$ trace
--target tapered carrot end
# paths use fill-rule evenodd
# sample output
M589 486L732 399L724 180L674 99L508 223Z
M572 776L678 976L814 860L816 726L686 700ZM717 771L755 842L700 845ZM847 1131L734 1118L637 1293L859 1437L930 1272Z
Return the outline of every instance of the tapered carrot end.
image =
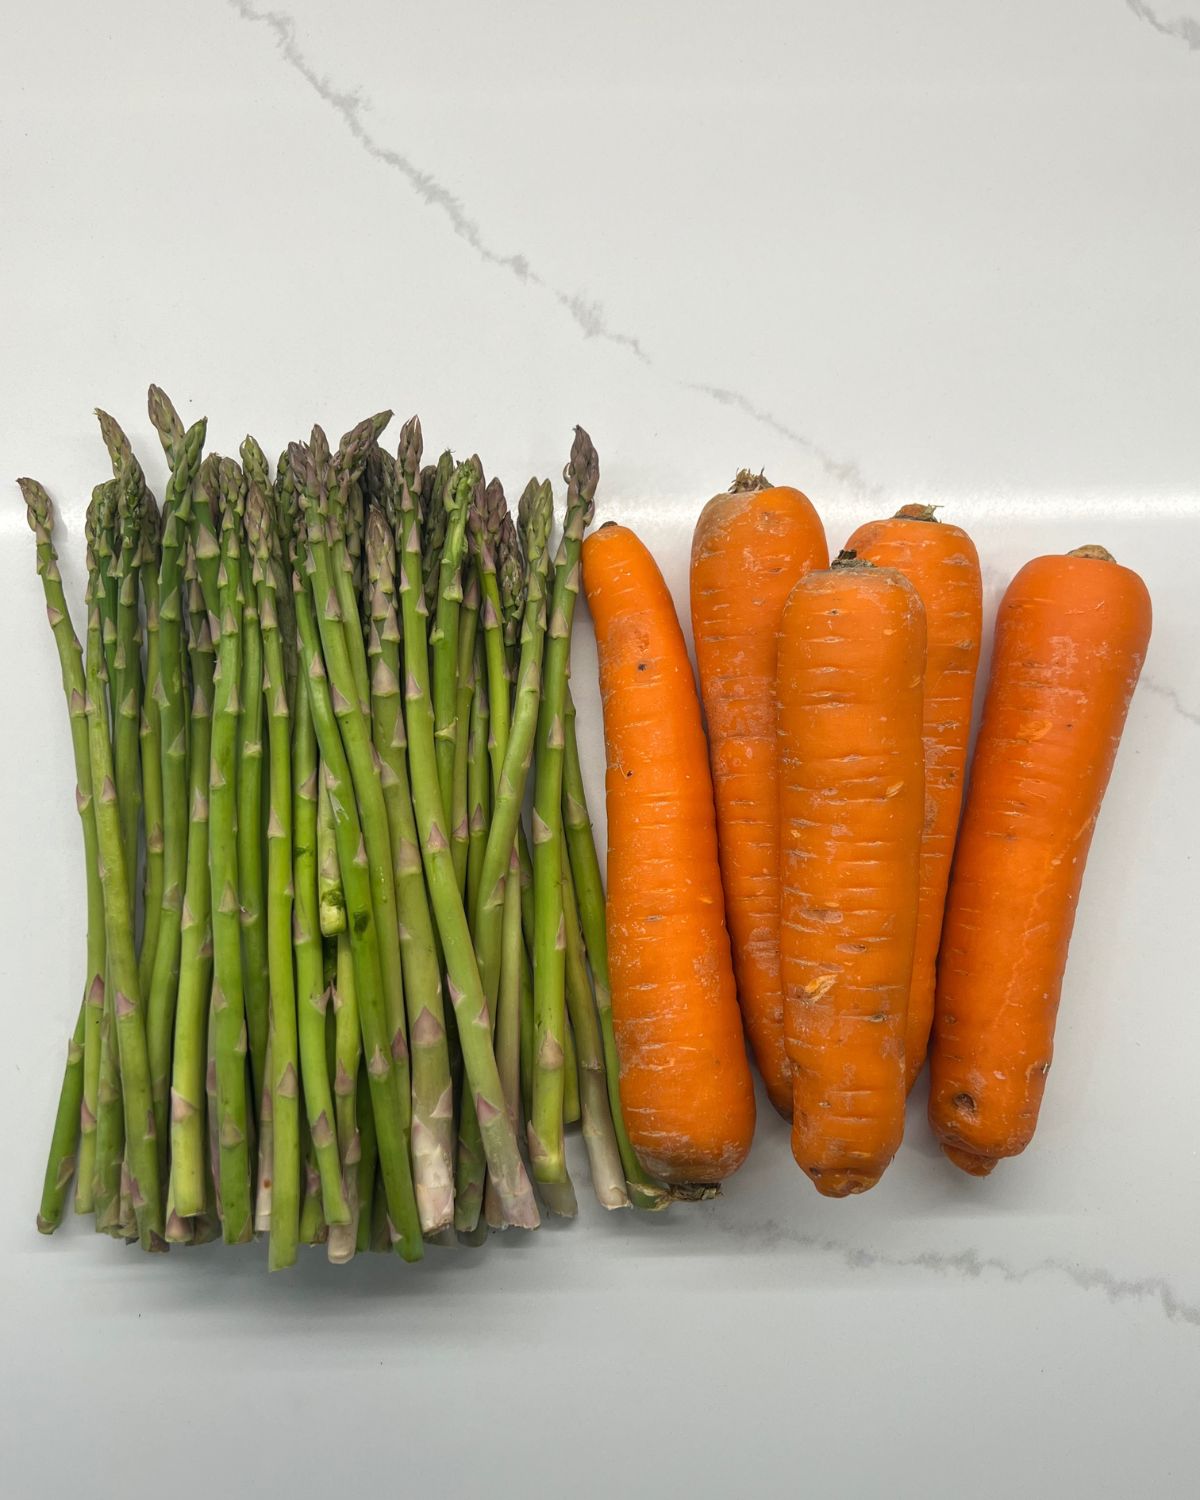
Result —
M999 1158L980 1155L958 1147L943 1144L941 1148L947 1159L962 1170L975 1177L984 1177L990 1174L997 1164Z
M883 1173L864 1170L833 1170L802 1167L806 1174L822 1196L839 1199L867 1191L878 1183Z

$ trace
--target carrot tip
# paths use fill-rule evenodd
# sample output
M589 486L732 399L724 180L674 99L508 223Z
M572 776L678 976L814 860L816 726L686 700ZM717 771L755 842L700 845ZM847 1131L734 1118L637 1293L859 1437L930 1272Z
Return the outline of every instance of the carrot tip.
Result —
M773 487L761 469L757 474L746 467L738 471L734 481L729 488L729 493L734 494L755 492Z
M693 1202L708 1201L721 1196L721 1183L687 1183L685 1184L671 1184L670 1189L670 1199L677 1201L689 1201Z
M999 1158L981 1155L959 1147L942 1144L941 1149L949 1161L970 1175L977 1177L983 1177L989 1175L997 1164Z
M882 1175L882 1171L854 1170L828 1170L801 1166L804 1171L822 1196L838 1199L868 1191L877 1184Z
M1078 548L1071 550L1067 555L1071 557L1098 560L1113 563L1115 559L1112 553L1100 544L1086 544Z

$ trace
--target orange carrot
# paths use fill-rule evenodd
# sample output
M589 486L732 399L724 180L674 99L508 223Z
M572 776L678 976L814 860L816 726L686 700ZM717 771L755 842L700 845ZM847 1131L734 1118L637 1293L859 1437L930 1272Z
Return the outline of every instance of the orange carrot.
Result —
M771 486L763 476L741 471L730 490L708 501L694 531L691 558L691 612L716 801L721 869L740 1005L755 1057L774 1107L789 1118L792 1110L791 1075L785 1047L779 951L779 824L776 709L777 637L784 604L793 585L808 570L829 566L824 530L811 502L797 489Z
M987 1175L999 1159L1023 1152L1033 1135L1052 1054L1054 1027L1074 915L1090 841L1151 631L1151 606L1143 580L1098 547L1085 547L1065 556L1042 556L1028 563L1011 582L999 609L991 674L949 892L940 957L931 1057L930 1121L949 1160L973 1175Z
M927 640L924 685L925 818L922 838L917 933L906 1028L907 1083L910 1090L925 1059L933 1014L937 956L954 842L961 808L981 630L982 589L977 551L969 536L956 526L936 523L932 506L906 505L893 518L860 526L845 547L878 566L898 568L915 588L925 609Z
M647 1170L673 1185L723 1180L741 1164L750 1146L755 1118L753 1087L737 1005L722 899L711 779L694 680L672 599L651 555L631 531L608 523L583 543L583 581L597 636L607 758L608 868L607 930L610 953L613 1016L620 1061L620 1093L630 1140Z
M920 839L923 817L922 681L925 631L922 604L913 587L896 571L845 558L826 571L810 573L795 586L784 611L779 650L779 707L781 844L781 949L787 1047L793 1071L793 1156L823 1195L840 1197L873 1187L898 1149L903 1133L905 1098L904 1034L917 922Z

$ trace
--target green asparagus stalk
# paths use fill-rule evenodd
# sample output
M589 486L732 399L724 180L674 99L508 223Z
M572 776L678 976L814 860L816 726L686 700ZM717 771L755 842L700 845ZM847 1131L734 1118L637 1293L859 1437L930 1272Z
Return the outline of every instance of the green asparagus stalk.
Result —
M37 1221L39 1233L52 1234L61 1222L67 1191L75 1174L80 1136L80 1116L83 1099L85 1031L88 1013L86 996L80 1007L74 1030L68 1042L67 1057L52 1134Z
M274 1135L273 1095L270 1083L273 1068L272 1059L271 1037L268 1031L265 1062L265 1080L263 1090L256 1101L258 1136L257 1167L253 1192L254 1235L269 1233L272 1219Z
M76 777L76 804L83 836L88 909L87 970L79 1016L71 1038L47 1164L38 1221L39 1231L50 1234L60 1224L68 1188L78 1163L75 1203L77 1212L89 1212L93 1205L100 1010L103 998L104 948L104 908L98 868L98 855L86 713L86 687L81 646L70 619L53 541L53 510L47 492L36 481L26 478L18 480L26 505L28 523L35 536L37 570L41 578L47 614L57 648L72 737ZM87 1066L89 1046L93 1068L89 1079Z
M586 796L576 730L576 709L568 686L564 715L565 742L563 784L563 814L571 877L593 982L597 1014L602 1038L605 1076L611 1118L633 1207L653 1212L670 1205L671 1192L643 1169L627 1134L619 1090L619 1060L612 1017L604 890Z
M147 491L143 498L143 521L137 559L145 614L146 662L139 728L139 751L142 779L145 843L145 869L143 891L143 925L139 958L139 981L148 1011L165 887L164 785L163 780L161 709L162 692L160 639L160 587L159 583L160 519L154 499ZM161 1117L156 1113L161 1158L165 1158L165 1092Z
M335 937L346 931L345 899L337 857L336 834L332 806L327 788L321 778L318 789L317 826L317 863L319 918L321 936L327 938Z
M263 803L265 788L264 731L264 665L258 594L245 533L245 511L248 482L242 469L231 462L228 474L237 481L232 492L241 535L239 539L240 594L243 602L240 633L239 737L236 764L238 898L240 909L244 1004L254 1100L261 1099L267 1086L266 1049L271 1009L265 912L266 894L263 864Z
M164 498L159 579L158 638L160 664L154 699L160 718L163 848L161 909L147 1001L147 1038L160 1158L160 1178L166 1183L171 1129L168 1109L173 1031L181 973L182 913L187 874L189 819L189 783L187 699L183 674L184 550L191 513L192 494L207 426L202 418L179 439L167 397L152 385L149 396L150 416L159 428L164 448L174 464Z
M184 587L190 627L188 643L192 685L187 803L188 813L185 887L180 919L179 987L176 1000L170 1098L170 1180L175 1211L183 1219L204 1214L208 1195L206 1076L210 1003L212 991L212 934L209 865L209 790L215 651L200 586L193 540L189 534L184 540ZM215 483L216 458L204 460L209 470L208 484L197 485L196 496L206 495Z
M386 1194L380 1171L377 1170L377 1180L372 1202L372 1212L369 1230L369 1251L376 1253L387 1253L392 1247L392 1238L390 1222L386 1210Z
M331 467L331 489L326 528L333 581L346 634L346 644L359 701L365 716L369 699L369 682L363 623L366 612L364 552L366 515L364 477L369 455L391 419L392 411L384 410L367 419L343 435Z
M132 884L136 868L138 819L141 807L141 778L138 752L142 686L140 643L139 570L143 517L147 494L144 475L125 433L109 414L97 408L96 414L112 466L116 493L114 550L110 565L111 588L115 594L115 635L111 653L105 655L110 668L109 689L111 696L112 742L126 866Z
M76 696L68 699L77 777L77 798L84 838L87 903L87 980L84 994L85 1010L83 1081L80 1115L80 1134L76 1173L75 1212L82 1214L94 1212L98 1172L99 1085L101 1070L101 1025L104 1003L106 967L106 947L103 896L99 875L85 706L86 696L82 651L76 639L79 667ZM92 602L93 581L96 577L96 507L89 503L84 525L88 580L85 608Z
M211 1221L222 1219L215 1035L214 924L210 864L212 853L212 792L216 654L221 625L221 567L216 514L220 485L220 460L214 454L203 459L191 495L190 526L184 559L189 619L189 658L193 688L190 711L188 856L184 903L181 916L180 986L177 1000L171 1096L171 1174L176 1211L182 1216L204 1216ZM221 807L223 820L228 821L228 792Z
M106 966L99 1035L99 1070L97 1086L96 1168L93 1194L96 1232L118 1235L120 1227L120 1182L125 1143L125 1125L115 1026L113 981L106 957Z
M368 1077L365 1068L360 1067L357 1083L356 1110L360 1144L360 1157L357 1169L357 1189L358 1218L356 1238L356 1253L364 1253L370 1249L370 1238L378 1164L378 1150Z
M578 1075L583 1139L588 1155L593 1187L600 1204L607 1209L628 1208L632 1204L625 1185L625 1174L610 1108L605 1075L603 1046L591 982L588 974L565 837L562 852L562 883L566 944L566 998L578 1055Z
M327 1252L332 1263L343 1263L353 1258L357 1245L358 1217L358 1165L361 1159L361 1142L357 1121L357 1087L361 1055L361 1036L352 952L348 935L344 931L337 936L336 976L333 991L335 1030L335 1066L334 1089L336 1122L345 1197L350 1211L350 1222L345 1225L331 1226Z
M564 531L557 557L538 725L533 816L535 1062L532 1118L529 1134L532 1167L538 1182L561 1183L567 1176L563 1137L565 1034L565 930L562 893L562 775L565 700L573 615L580 584L580 553L584 531L591 518L599 464L588 435L578 427L567 471L568 497Z
M551 486L531 482L523 495L520 508L527 555L527 581L515 704L495 794L491 822L482 865L473 927L481 976L490 1008L495 1005L500 983L501 937L505 885L513 844L520 831L520 818L532 756L538 716L546 625L545 591L549 559L547 547L552 516Z
M327 1242L329 1230L324 1214L322 1182L316 1161L314 1149L306 1118L302 1110L300 1120L303 1167L301 1204L298 1231L299 1244L316 1245Z
M143 1009L139 992L130 886L126 868L103 680L104 667L99 604L94 602L89 607L85 680L89 746L99 858L100 879L104 897L107 961L112 983L115 1039L120 1065L130 1194L141 1243L146 1250L157 1248L164 1230Z
M299 1231L301 1175L298 1026L293 950L292 736L278 602L283 564L263 484L265 464L261 465L248 437L242 451L250 450L246 515L263 650L267 712L269 807L266 833L267 855L266 922L270 1019L268 1084L263 1098L270 1100L272 1127L271 1200L269 1266L273 1271L295 1263Z
M508 652L504 637L505 625L505 606L501 596L498 574L498 553L501 531L509 515L503 489L499 481L494 478L487 486L480 505L473 511L471 519L471 538L475 572L481 593L481 619L491 716L491 753L494 784L498 787L509 737L510 715L510 688Z
M182 1218L176 1211L171 1184L168 1181L165 1211L165 1221L164 1238L169 1245L195 1243L195 1220Z
M308 563L315 586L326 602L321 613L326 632L319 639L316 612L305 588L296 589L295 602L308 695L335 814L338 847L354 961L362 1033L389 1217L402 1255L413 1260L422 1254L420 1222L414 1194L407 1139L408 1069L399 1065L404 1032L396 1032L387 998L380 948L392 946L380 938L398 932L393 904L389 926L379 921L373 899L382 886L366 842L368 824L377 849L381 839L387 854L386 882L392 882L386 815L369 739L366 744L370 783L363 777L362 822L355 797L359 781L353 782L349 750L343 747L340 730L346 733L360 762L363 756L357 733L362 723L350 698L354 691L337 604L330 583L323 536L322 499L327 485L318 459L295 444L291 451L292 469L299 484L302 472L308 536ZM337 690L340 712L335 707L331 689Z
M485 667L479 650L472 668L478 679L478 686L472 698L469 715L467 787L468 833L466 895L466 911L473 913L477 905L491 811L491 774L489 762L489 746L492 740L491 729L496 717L485 675ZM507 695L507 682L502 684L502 697Z
M277 603L279 613L289 707L294 716L296 708L297 655L298 651L291 582L291 571L298 511L298 499L290 468L290 461L286 449L280 455L277 463L274 490L273 518L278 537L278 551L282 566L281 583ZM256 454L243 445L243 460L248 476L255 479L263 493L267 493L266 485L267 469L265 454L259 464Z
M120 1228L121 1165L124 1154L124 1117L114 1015L114 990L106 956L105 976L99 1032L97 1098L96 1161L93 1192L96 1231L117 1235ZM94 488L90 513L94 518L92 533L95 547L88 553L88 612L94 603L100 610L102 645L103 683L109 694L103 709L112 735L117 731L112 686L116 678L117 616L118 581L115 574L119 485L112 480Z
M453 787L456 743L460 732L456 715L460 609L463 597L462 564L465 555L467 518L482 480L478 460L470 459L458 467L444 494L446 525L440 560L435 618L429 634L436 765L444 819L453 840ZM465 856L466 828L461 834ZM468 732L464 723L462 733Z
M564 1019L563 1120L564 1126L576 1123L581 1119L581 1109L579 1071L579 1064L569 1010Z
M113 729L112 744L124 857L132 888L137 863L139 816L143 799L140 760L140 732L142 685L140 647L139 560L143 513L143 495L129 476L120 481L117 523L119 543L113 562L117 593L115 679L108 685L112 697Z
M247 1030L243 980L237 846L237 761L240 738L242 601L240 518L242 476L239 467L225 458L219 463L220 544L217 599L205 598L210 615L219 618L213 714L209 806L209 856L214 960L213 1006L215 1030L220 1192L224 1242L241 1244L252 1237L251 1177L246 1082ZM205 571L197 543L201 585L205 587ZM201 489L212 472L201 468ZM211 510L214 496L207 496Z
M470 738L468 731L476 690L477 680L475 647L479 614L479 581L472 569L464 585L459 621L454 754L450 810L451 848L460 891L465 891L470 837L469 779Z
M496 1054L508 1110L515 1131L522 1122L521 1075L521 987L524 951L520 920L519 864L514 843L511 849L509 869L505 879L502 918L502 944L496 1030Z
M439 959L423 872L409 781L405 731L400 694L400 634L395 605L394 570L395 542L385 513L394 509L395 471L387 454L377 460L380 504L372 506L367 521L367 568L370 591L370 632L372 735L379 762L391 839L411 1055L412 1111L411 1144L414 1181L423 1234L430 1239L450 1227L453 1216L453 1100ZM409 439L402 434L401 452Z
M323 432L314 427L314 442L300 469L293 449L293 471L304 504L315 610L333 707L358 807L371 890L391 1052L407 1145L411 1109L410 1074L399 929L388 819L370 728L370 691L365 648L354 596L349 601L355 613L348 616L339 597L337 579L345 577L344 551L339 538L346 483L357 472L382 418L371 418L361 423L343 442L336 460L330 458ZM343 884L349 879L338 843ZM415 1203L404 1207L405 1221L415 1212ZM392 1187L399 1187L399 1177L393 1172Z
M435 466L421 471L420 497L423 503L423 515L421 521L420 549L423 562L423 597L428 601L436 598L439 584L441 558L447 527L446 497L456 468L451 452L447 449L440 456ZM412 474L406 470L406 476L416 506L418 496L412 485Z
M319 1176L324 1222L349 1223L350 1215L342 1181L336 1123L325 1052L325 1023L328 994L324 980L322 946L319 925L317 861L319 760L309 692L301 682L296 701L292 764L294 893L293 942L295 956L299 1058L309 1149ZM293 592L299 580L293 571Z
M492 1046L490 1016L472 946L470 929L459 893L446 831L445 812L439 788L424 623L426 611L419 581L421 559L414 504L407 482L401 484L398 581L403 615L406 720L413 799L427 881L444 952L450 995L458 1025L466 1076L480 1124L489 1169L494 1178L506 1223L531 1229L538 1225L537 1209L505 1105Z
M105 669L105 681L110 690L116 678L116 651L117 581L114 575L114 560L118 543L116 528L119 486L115 480L109 480L93 488L89 514L95 518L92 530L94 542L94 557L89 559L89 585L92 577L90 565L95 564L96 602L100 608L103 657ZM115 733L115 705L109 701L110 732Z
M469 836L467 870L466 911L472 911L477 897L482 853L486 843L489 807L490 777L488 755L488 724L490 720L486 674L480 645L470 669L477 678L477 687L470 700L468 747ZM456 1230L466 1244L480 1244L480 1214L487 1183L483 1147L477 1115L469 1091L463 1098L460 1122L456 1174ZM499 1224L503 1217L494 1190L488 1195L493 1201L492 1222Z

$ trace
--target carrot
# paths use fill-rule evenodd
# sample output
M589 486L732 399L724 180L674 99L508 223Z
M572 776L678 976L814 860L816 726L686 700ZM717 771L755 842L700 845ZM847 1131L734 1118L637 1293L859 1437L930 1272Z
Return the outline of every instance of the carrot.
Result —
M583 543L583 583L597 636L607 761L608 863L607 931L610 953L613 1016L620 1061L620 1094L630 1141L646 1170L670 1184L719 1182L738 1168L749 1150L755 1122L754 1093L737 1004L722 898L711 779L694 680L672 599L652 557L633 532L610 523Z
M739 1002L757 1064L776 1110L790 1118L792 1106L791 1075L785 1047L779 951L779 827L776 710L777 636L784 605L792 586L808 570L829 566L824 530L811 502L797 489L771 486L765 478L741 471L729 492L714 497L705 505L694 532L691 556L691 613L715 794L720 860Z
M892 519L864 524L845 546L876 565L899 569L915 588L925 609L927 638L924 695L925 817L922 837L916 942L906 1028L907 1086L911 1089L925 1059L933 1014L937 956L954 843L961 807L981 631L982 591L978 554L970 538L958 526L936 523L933 507L907 504Z
M991 673L949 892L940 958L931 1057L930 1121L948 1159L972 1175L985 1176L1001 1158L1022 1152L1033 1136L1052 1054L1054 1027L1074 915L1090 841L1151 631L1151 606L1144 582L1100 547L1085 547L1064 556L1036 557L1014 577L999 608Z
M779 647L779 701L781 848L781 953L785 1000L785 1033L793 1074L792 1150L797 1162L823 1195L839 1198L876 1184L901 1143L905 1104L904 1034L917 924L919 857L923 812L922 682L925 627L920 598L902 574L843 556L829 570L810 573L794 587L784 612Z

